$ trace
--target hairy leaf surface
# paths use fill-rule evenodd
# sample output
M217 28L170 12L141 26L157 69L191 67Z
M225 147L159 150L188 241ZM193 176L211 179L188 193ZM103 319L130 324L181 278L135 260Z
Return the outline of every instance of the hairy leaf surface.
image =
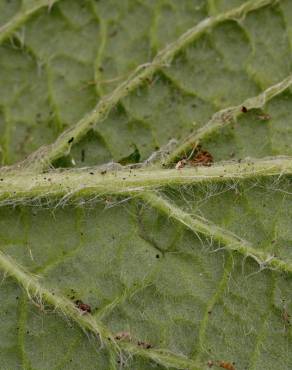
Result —
M0 0L0 248L1 283L0 288L0 366L2 370L87 369L184 369L201 370L227 368L234 370L292 369L291 289L292 257L292 131L291 84L292 7L289 0L158 0ZM198 163L201 154L207 152L212 163Z

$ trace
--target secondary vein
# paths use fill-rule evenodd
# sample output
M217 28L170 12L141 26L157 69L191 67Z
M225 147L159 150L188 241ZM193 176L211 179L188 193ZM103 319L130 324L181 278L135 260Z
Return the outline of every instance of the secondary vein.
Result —
M266 103L276 96L280 94L292 85L292 77L291 75L277 83L271 86L257 96L247 99L238 105L229 107L216 112L208 122L203 126L184 139L183 139L181 144L173 150L163 162L163 166L168 166L173 164L181 157L183 153L187 153L191 149L197 146L199 142L211 135L214 132L234 122L240 115L245 114L241 111L244 106L247 110L254 109L260 109L264 107Z
M55 142L50 145L42 147L26 159L22 164L22 166L33 168L35 170L40 171L49 167L52 162L60 157L69 153L72 145L77 142L91 129L98 123L103 121L120 100L147 81L157 71L170 63L175 55L206 31L220 23L230 19L243 18L247 13L265 6L271 4L274 0L250 0L238 7L226 12L205 19L198 24L187 31L175 41L167 46L156 55L152 62L140 65L136 70L109 95L102 98L93 110L85 116L74 126L65 131L59 136Z
M150 205L172 218L176 220L192 231L197 234L198 232L211 238L223 246L226 250L235 251L241 254L245 257L249 257L255 260L259 265L261 269L268 268L290 273L292 272L292 263L283 261L279 258L260 250L256 248L249 242L241 238L229 231L220 227L213 223L199 216L189 214L177 206L166 199L152 192L145 192L139 196Z
M30 8L21 10L7 22L7 23L0 27L0 45L4 41L10 36L22 25L32 16L39 10L44 7L50 8L57 2L61 0L40 0L38 3Z
M121 349L132 354L147 358L166 366L173 367L179 369L186 368L194 370L199 370L199 366L192 360L184 356L168 351L160 349L149 349L145 350L134 343L129 343L121 341L118 346L112 333L92 315L83 315L75 305L69 300L61 295L42 286L38 278L27 271L13 259L0 251L0 268L4 273L13 277L25 290L29 298L40 305L44 302L49 303L79 325L82 329L90 331L99 336L100 338L107 347L111 354L116 353L116 355L121 355Z

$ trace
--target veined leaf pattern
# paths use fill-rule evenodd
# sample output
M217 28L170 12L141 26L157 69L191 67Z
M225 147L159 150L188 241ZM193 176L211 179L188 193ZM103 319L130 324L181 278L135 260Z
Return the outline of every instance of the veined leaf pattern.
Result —
M181 0L85 0L0 0L0 7L0 210L1 330L0 349L1 369L164 369L200 369L219 368L258 370L292 368L291 334L292 210L291 52L292 7L289 0ZM202 167L193 159L203 151L215 162Z

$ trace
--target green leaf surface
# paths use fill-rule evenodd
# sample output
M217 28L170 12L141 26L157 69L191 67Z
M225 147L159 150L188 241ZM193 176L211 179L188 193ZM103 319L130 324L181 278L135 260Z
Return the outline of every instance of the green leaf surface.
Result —
M289 0L118 0L0 0L0 220L0 339L1 370L126 369L130 370L171 369L290 370L292 366L291 292L292 254L292 164L291 53L292 7ZM212 162L205 166L200 162L205 155Z

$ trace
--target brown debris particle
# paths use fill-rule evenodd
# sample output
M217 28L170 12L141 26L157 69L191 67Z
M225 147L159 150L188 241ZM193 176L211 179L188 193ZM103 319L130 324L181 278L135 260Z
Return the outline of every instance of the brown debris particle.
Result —
M142 341L138 341L137 344L139 346L143 348L144 349L148 349L152 348L152 345L146 342Z
M126 340L130 341L131 339L131 334L128 332L119 332L115 334L114 338L117 340Z
M213 157L208 151L204 150L200 150L191 161L191 164L197 166L211 166L211 165L213 162Z
M213 156L206 150L202 150L200 146L198 146L196 151L193 155L194 149L193 150L191 154L188 158L184 158L180 160L176 163L175 169L179 170L183 168L187 165L192 166L210 166L213 162Z
M84 303L80 300L76 300L75 303L78 309L82 311L84 312L82 313L91 313L91 309L90 305Z
M234 363L227 362L225 361L220 361L219 363L219 367L220 367L227 370L236 370L234 366Z

